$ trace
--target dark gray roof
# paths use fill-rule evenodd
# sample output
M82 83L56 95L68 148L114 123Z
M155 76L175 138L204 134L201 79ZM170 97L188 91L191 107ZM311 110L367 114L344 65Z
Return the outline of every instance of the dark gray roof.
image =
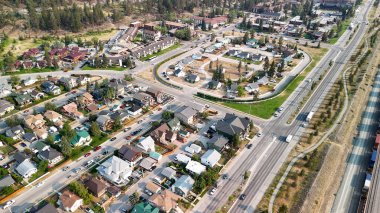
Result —
M25 160L30 158L25 154L26 153L21 152L18 152L14 154L14 158L19 165L21 163Z
M239 134L245 131L249 125L250 122L248 118L243 118L239 117L234 114L227 113L225 116L226 117L222 120L219 120L216 125L216 130L222 133L224 133L230 136L232 136L236 134Z
M24 134L23 137L26 141L31 142L35 140L36 140L36 135L34 133L30 133L28 132Z
M0 189L5 188L3 187L7 187L15 183L15 182L11 175L9 174L0 179Z
M192 82L196 80L198 76L198 75L190 73L187 77L188 81L191 81Z
M212 145L221 149L227 144L229 140L221 135L217 134L215 134L208 142L208 144L212 144Z
M62 155L61 153L56 150L52 148L48 149L50 150L46 150L39 153L39 155L40 155L46 159L51 160L52 160Z
M35 213L58 213L58 210L53 206L49 203L46 204L46 205L36 211L33 212Z

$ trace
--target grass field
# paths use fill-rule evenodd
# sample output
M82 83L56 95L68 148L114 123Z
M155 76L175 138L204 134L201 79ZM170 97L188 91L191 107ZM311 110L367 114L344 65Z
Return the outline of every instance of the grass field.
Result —
M123 71L127 69L128 68L118 67L113 67L101 68L97 68L91 67L87 65L86 65L80 69L85 70L110 70L119 71Z
M330 39L328 41L329 44L335 44L342 35L347 29L349 26L351 22L351 19L347 19L343 22L342 23L342 30L338 32L337 31L337 35ZM335 30L337 30L336 26L334 29Z
M316 65L324 55L327 51L327 49L313 49L313 53L306 51L312 56L312 61L306 69L289 84L286 88L281 94L274 98L255 103L251 104L247 104L227 102L221 103L224 105L246 113L262 118L266 119L270 118L273 114L283 103L292 93L304 79L307 75Z
M33 68L31 69L25 69L17 71L11 72L6 72L2 75L16 75L32 73L36 73L53 72L57 70L53 68L40 68L42 69L37 68Z
M223 57L228 58L239 61L241 61L246 63L250 63L258 65L262 63L261 61L254 61L247 59L242 59L238 57L234 56L229 56L225 54L224 56L223 54Z
M182 46L181 44L177 43L170 47L162 50L156 53L148 55L139 59L142 61L146 61L155 56L156 56L156 57L166 53L175 49L180 48L178 47Z

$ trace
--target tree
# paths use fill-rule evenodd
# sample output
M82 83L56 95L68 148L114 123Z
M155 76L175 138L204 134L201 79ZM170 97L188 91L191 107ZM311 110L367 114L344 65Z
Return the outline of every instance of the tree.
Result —
M62 136L61 139L61 150L63 154L67 157L71 156L72 152L72 148L66 136Z
M51 145L52 143L53 145L55 141L53 135L50 135L50 133L46 139L45 138L45 143Z
M140 196L138 192L136 190L129 198L129 200L132 206L133 206L139 202L139 198Z
M47 160L43 160L39 162L38 165L38 171L47 172L49 163Z
M244 44L248 41L249 37L248 31L247 33L246 31L243 38L243 42Z
M212 70L213 65L213 61L210 61L209 66L209 70Z
M242 61L240 60L237 68L239 73L239 76L241 76L240 72L241 74Z
M98 123L93 121L91 124L90 129L89 128L91 136L96 137L100 136L101 135L101 131L99 126Z
M12 75L10 78L10 82L12 86L16 86L20 84L20 77L16 75Z
M238 134L234 134L236 135L233 135L232 140L232 146L236 149L238 149L240 147L241 143L241 142L240 138Z
M61 136L65 136L68 141L71 141L76 135L76 134L75 130L72 129L69 123L70 122L65 122L62 128L59 132L61 135Z
M264 71L267 71L269 68L270 64L269 63L269 59L267 55L264 60L264 64L263 67Z
M23 122L22 120L15 116L14 116L7 118L5 121L8 127L14 127L22 124Z
M70 183L68 187L69 187L69 189L83 199L83 200L85 204L89 204L91 201L91 196L88 191L86 187L81 183L77 181L74 181Z
M129 81L129 82L134 80L134 79L131 74L125 74L124 76L124 80Z
M205 19L202 19L201 27L202 31L206 31L207 29Z
M113 131L116 131L122 128L122 125L120 116L117 116L115 119L112 127Z
M173 118L174 117L174 113L173 113L169 111L164 111L162 114L162 119L166 120L167 121Z
M275 72L275 65L274 60L273 60L268 71L268 75L271 77L273 77Z
M50 102L47 102L44 107L46 111L50 110L55 111L57 110L57 108L55 104Z

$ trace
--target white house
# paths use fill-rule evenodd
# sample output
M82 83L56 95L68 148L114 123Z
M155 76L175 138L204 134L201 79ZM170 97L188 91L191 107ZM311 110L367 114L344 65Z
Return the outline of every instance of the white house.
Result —
M68 190L65 190L60 196L58 202L57 202L60 207L64 210L68 212L75 212L83 203L83 198L82 200L79 196Z
M178 112L175 113L175 117L176 117L181 121L184 123L189 124L191 124L190 125L194 123L194 119L197 113L197 111L190 107L184 106L186 107L181 108Z
M16 171L24 178L28 178L32 176L33 174L37 172L37 168L28 160L24 160L23 162L19 164L16 168Z
M136 147L140 148L141 149L146 153L153 152L155 152L155 146L153 138L150 136L149 136L145 138L142 138L137 142Z
M97 169L100 175L104 177L106 179L112 182L117 184L121 184L128 183L129 181L128 177L132 174L132 169L129 164L125 161L115 156L112 156L112 157L108 159L100 165Z
M191 158L183 154L180 153L176 155L175 160L180 162L183 163L187 164L187 163L191 161Z
M192 143L189 147L194 150L194 152L198 154L199 153L201 152L202 148L198 145L193 143L193 145Z
M28 86L32 85L37 82L37 80L33 78L30 77L24 80L23 81L24 86Z
M204 172L206 171L206 166L205 166L200 163L196 161L192 161L192 160L188 162L186 166L186 169L192 173L199 175Z
M172 187L172 191L181 196L186 196L192 189L195 182L193 178L192 178L188 175L182 175L175 183Z
M177 77L183 77L187 74L181 69L177 69L174 71L174 75Z
M221 157L221 154L214 149L211 149L206 152L206 153L201 156L201 160L202 164L207 165L205 166L213 167L217 164Z
M249 93L253 92L257 92L259 91L259 87L258 83L250 83L245 86L245 90Z

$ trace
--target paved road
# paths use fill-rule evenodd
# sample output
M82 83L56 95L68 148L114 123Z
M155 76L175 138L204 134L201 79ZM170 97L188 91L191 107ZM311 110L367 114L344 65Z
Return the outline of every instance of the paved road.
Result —
M358 31L353 38L351 43L346 48L345 45L351 32L347 31L343 34L339 41L335 44L312 72L306 77L314 80L318 79L322 72L328 68L328 64L331 59L335 62L332 67L308 101L301 110L295 121L290 125L285 125L291 113L289 109L297 105L308 92L310 88L307 84L307 82L303 82L300 86L291 96L284 105L285 109L283 114L279 118L272 121L265 125L263 129L263 135L266 135L258 143L255 149L253 149L248 157L243 156L239 156L241 164L239 168L230 168L231 172L231 180L226 183L219 188L213 197L207 197L201 200L195 208L193 212L214 212L218 210L239 185L242 181L241 175L248 170L252 171L251 177L243 192L247 196L244 201L238 200L229 212L253 212L286 158L302 134L303 130L301 126L309 112L317 109L341 72L353 51L358 44L365 30L365 24L360 24ZM289 134L293 135L293 139L289 144L284 142L284 138ZM363 10L357 17L359 20L366 16L367 10ZM369 4L365 6L369 9Z

